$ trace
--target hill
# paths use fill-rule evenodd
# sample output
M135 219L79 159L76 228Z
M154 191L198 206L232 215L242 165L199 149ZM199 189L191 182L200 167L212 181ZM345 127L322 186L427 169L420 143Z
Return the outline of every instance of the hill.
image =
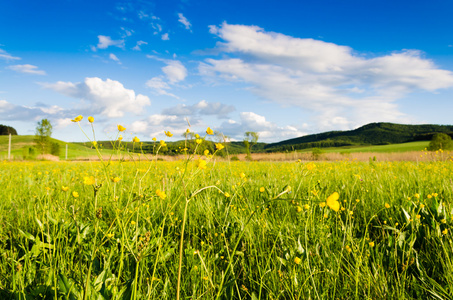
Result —
M345 131L332 131L295 138L265 145L263 149L267 152L273 152L311 148L317 148L366 145L384 145L411 142L414 141L424 141L431 140L434 133L441 132L446 133L453 136L453 126L449 125L433 125L429 124L421 125L408 125L380 122L382 123L371 123L353 130Z

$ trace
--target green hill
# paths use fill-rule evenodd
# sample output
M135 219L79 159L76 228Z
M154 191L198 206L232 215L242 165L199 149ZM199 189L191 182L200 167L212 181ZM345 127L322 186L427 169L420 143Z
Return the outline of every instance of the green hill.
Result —
M311 148L317 148L368 145L383 145L403 143L417 141L430 141L434 133L443 132L453 136L453 126L449 125L433 125L429 124L423 125L408 125L389 123L370 123L354 130L344 131L333 131L305 136L265 145L263 149L267 152L273 152Z

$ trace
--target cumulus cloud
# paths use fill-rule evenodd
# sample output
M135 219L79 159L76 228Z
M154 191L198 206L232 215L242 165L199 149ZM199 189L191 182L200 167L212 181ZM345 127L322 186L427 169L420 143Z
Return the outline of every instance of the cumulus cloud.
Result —
M177 96L167 91L171 90L174 85L182 81L184 81L188 74L188 72L184 65L178 60L173 60L161 59L151 55L147 55L148 58L155 59L159 61L163 62L167 65L161 68L161 69L164 74L160 76L155 77L147 81L146 85L150 88L153 89L156 94L161 95L166 95L180 99Z
M230 56L220 59L206 59L199 67L200 74L208 77L248 83L250 90L259 96L286 106L296 106L312 111L317 115L314 121L331 129L341 125L350 128L357 125L364 120L377 119L381 121L400 121L404 115L398 111L397 100L411 93L421 90L434 92L440 89L453 87L453 72L439 68L430 60L423 57L423 53L415 50L405 50L386 55L368 58L357 53L349 47L312 39L296 38L278 33L268 32L257 26L231 25L225 23L220 26L210 26L210 32L223 40L216 45L218 50Z
M163 40L169 40L170 38L169 39L169 35L170 34L166 33L162 35L161 38Z
M8 66L7 68L20 73L30 74L37 75L46 75L45 71L41 70L39 70L37 66L32 65L28 64L23 64L25 65L16 65Z
M259 140L263 142L274 142L277 136L279 140L283 140L301 136L307 134L294 126L279 126L272 122L267 121L265 117L252 112L240 112L240 121L229 120L221 124L220 129L224 134L235 140L240 140L243 138L243 134L248 131L253 131L259 133Z
M190 30L192 25L188 20L182 13L178 13L178 17L179 17L178 21L185 26L185 29Z
M8 61L13 60L19 60L22 58L13 56L12 55L1 49L0 50L0 59L3 59Z
M93 114L98 113L106 116L112 118L122 117L125 112L131 112L137 114L143 113L143 108L150 105L150 100L148 97L141 94L136 94L133 90L127 89L120 82L109 79L103 80L94 76L93 78L85 78L85 81L80 83L64 82L60 81L56 83L47 83L41 84L46 88L51 89L61 94L71 97L86 100L91 103L90 108Z
M180 61L173 60L171 61L167 61L167 66L163 67L162 70L163 71L170 82L171 83L175 83L181 81L182 81L186 78L187 74L187 70L184 66Z
M112 40L111 37L108 36L98 35L98 39L99 41L97 47L99 49L106 49L111 46L115 46L120 48L124 48L124 40Z
M231 105L226 105L219 102L208 102L205 100L201 100L201 101L193 105L178 104L177 106L168 108L163 110L162 113L165 115L188 116L195 116L206 115L204 116L212 115L216 116L220 118L226 118L229 113L235 111L235 107Z
M56 117L62 116L67 112L62 108L56 105L50 106L42 106L37 105L32 107L31 106L17 105L9 102L5 100L0 100L0 114L2 115L2 119L8 120L19 121L23 121L38 120L44 118L48 118L53 119Z

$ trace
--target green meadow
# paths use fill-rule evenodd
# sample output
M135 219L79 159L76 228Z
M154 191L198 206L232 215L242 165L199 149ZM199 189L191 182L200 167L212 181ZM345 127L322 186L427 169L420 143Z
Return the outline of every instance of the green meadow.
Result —
M331 162L327 163L269 162L216 162L217 153L188 154L185 159L173 162L150 160L86 162L1 162L0 174L0 299L451 299L453 295L452 184L453 164L451 160L426 162Z

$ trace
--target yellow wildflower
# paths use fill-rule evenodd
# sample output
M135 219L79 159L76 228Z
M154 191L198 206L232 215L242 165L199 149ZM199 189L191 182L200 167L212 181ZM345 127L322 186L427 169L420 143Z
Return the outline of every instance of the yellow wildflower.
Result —
M167 146L167 145L164 140L160 140L160 146L163 147Z
M167 137L171 137L174 135L169 131L164 131L164 132Z
M372 247L376 246L375 245L375 243L373 242L369 242L369 246Z
M308 204L305 204L304 207L304 209L308 210L310 207Z
M448 230L446 227L442 232L442 234L447 235L448 234Z
M120 136L119 134L118 141L122 141L123 138L121 134Z
M65 186L63 186L61 187L62 191L67 192L69 189L69 187Z
M207 162L206 161L202 159L198 159L196 162L197 167L200 169L206 169L207 165Z
M226 192L224 193L225 197L228 197L226 198L230 197L230 194L228 192Z
M139 143L140 141L140 139L139 138L135 136L133 139L134 144L135 143Z
M340 208L340 203L338 202L339 196L340 195L336 192L335 192L329 196L326 201L327 206L328 206L333 210L337 212Z
M155 141L157 140L156 137L153 137L152 140Z
M92 123L94 122L94 118L91 116L89 116L88 119L89 122Z
M207 156L209 154L209 150L207 149L204 151L204 155Z
M300 259L302 258L296 257L295 256L294 261L296 264L300 264L302 260Z
M215 133L213 131L209 126L206 131L206 132L208 135L212 135Z
M95 178L92 176L88 177L84 177L84 184L88 185L92 185L95 184Z
M74 191L73 190L72 194L74 198L78 198L79 196L78 192Z
M390 208L390 205L387 203L385 203L385 208Z
M264 187L260 187L259 191L261 192L261 193L265 191L265 188Z
M121 125L117 125L118 131L122 132L126 130L126 128Z
M165 192L164 192L159 189L157 191L156 189L156 194L163 200L167 199L166 198L166 196Z
M218 151L222 150L224 147L224 145L220 143L216 143L215 146Z
M84 117L80 115L76 117L72 120L70 121L75 122L80 122L83 118Z
M297 212L301 212L303 210L302 207L298 206L296 208Z
M112 180L112 182L116 183L120 181L121 179L118 177L113 177Z
M196 143L199 144L203 143L202 142L202 139L196 139Z

